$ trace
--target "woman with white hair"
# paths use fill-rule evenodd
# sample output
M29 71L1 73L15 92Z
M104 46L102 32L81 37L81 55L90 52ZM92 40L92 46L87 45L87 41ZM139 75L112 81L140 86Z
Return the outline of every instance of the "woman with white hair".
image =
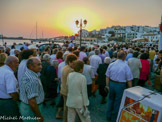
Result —
M106 75L105 74L109 64L110 64L111 60L111 58L110 57L106 57L104 60L104 64L100 64L97 70L98 76L96 83L99 85L99 93L102 97L101 104L107 103L106 102L106 100L105 99L107 95L107 93L104 88L105 88L106 84Z

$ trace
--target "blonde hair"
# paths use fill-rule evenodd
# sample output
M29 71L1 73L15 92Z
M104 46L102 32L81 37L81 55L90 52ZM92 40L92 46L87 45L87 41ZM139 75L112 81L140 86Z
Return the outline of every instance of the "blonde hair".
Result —
M6 53L1 53L0 56L0 67L4 65L5 63L6 58L8 57Z

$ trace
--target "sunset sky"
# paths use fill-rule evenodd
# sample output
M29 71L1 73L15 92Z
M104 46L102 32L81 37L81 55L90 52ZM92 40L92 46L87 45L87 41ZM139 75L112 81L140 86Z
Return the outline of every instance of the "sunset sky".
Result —
M78 30L75 24L75 20L85 19L88 21L87 26L84 28L89 31L96 30L103 28L110 27L113 25L123 25L121 26L130 25L142 25L157 26L160 22L161 17L162 13L162 0L0 0L0 34L7 36L21 36L31 38L35 38L36 33L35 35L36 21L38 25L38 37L41 38L43 33L44 37L54 37L58 36L65 35L69 36L75 34Z

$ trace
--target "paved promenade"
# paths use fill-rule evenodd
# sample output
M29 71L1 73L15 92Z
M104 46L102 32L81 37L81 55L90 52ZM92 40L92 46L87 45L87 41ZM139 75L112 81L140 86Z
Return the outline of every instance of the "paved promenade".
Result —
M98 93L98 91L96 97L90 97L90 103L89 107L91 119L92 122L107 122L106 117L106 115L107 103L105 104L100 104L101 98L101 97ZM44 115L45 122L62 122L62 119L56 119L56 115L57 109L56 105L54 107L50 106L47 102L47 106L45 107L44 108L43 117ZM152 85L150 86L148 86L146 82L146 86L145 88L155 91L157 91L153 88L154 80L154 76L152 72L151 75L151 79ZM57 103L58 98L57 100L56 98L56 103ZM158 93L162 94L162 92L160 92ZM105 100L107 101L107 99Z
M106 117L107 102L106 104L100 104L101 98L101 96L97 93L96 97L93 97L93 96L89 99L90 101L89 109L90 111L91 121L94 122L107 122ZM44 108L43 114L45 121L46 122L62 122L62 119L56 119L56 115L57 109L56 105L53 107L51 106L47 103L46 107L45 105ZM56 102L57 104L57 99Z

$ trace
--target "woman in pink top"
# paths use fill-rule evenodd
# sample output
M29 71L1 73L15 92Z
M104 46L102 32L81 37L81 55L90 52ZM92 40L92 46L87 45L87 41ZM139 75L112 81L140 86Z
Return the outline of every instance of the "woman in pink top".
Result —
M149 66L149 61L147 60L149 56L147 53L145 53L141 55L140 59L142 66L141 73L140 71L140 76L138 84L140 86L144 86L146 81L149 79L149 75L150 71L149 68L150 64Z
M56 58L53 60L57 60L59 63L59 65L62 61L63 63L63 53L64 52L60 51L58 53L57 51ZM56 69L56 73L58 74L58 66Z

